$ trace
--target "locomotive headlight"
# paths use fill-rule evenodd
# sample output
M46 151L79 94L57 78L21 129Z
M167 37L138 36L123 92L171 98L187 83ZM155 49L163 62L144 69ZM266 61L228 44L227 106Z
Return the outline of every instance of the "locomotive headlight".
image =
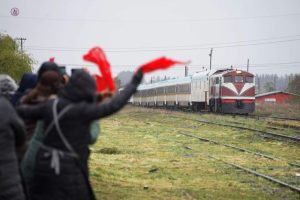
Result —
M236 71L237 74L243 73L240 71Z

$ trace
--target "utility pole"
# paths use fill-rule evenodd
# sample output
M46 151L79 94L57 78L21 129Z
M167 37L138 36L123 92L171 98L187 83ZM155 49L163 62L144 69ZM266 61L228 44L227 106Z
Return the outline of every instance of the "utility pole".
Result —
M210 69L211 71L212 58L213 49L212 47L209 55L210 57Z
M20 41L21 47L21 52L23 55L23 40L24 42L28 39L20 37L21 38L18 38L14 39Z
M257 94L259 94L261 89L261 88L260 85L261 87L260 80L260 79L258 75L257 76L257 86L258 90Z
M185 77L189 76L188 75L188 68L189 67L185 66Z
M249 70L249 58L247 61L247 73Z
M276 85L277 77L278 76L274 75L274 89L276 92Z

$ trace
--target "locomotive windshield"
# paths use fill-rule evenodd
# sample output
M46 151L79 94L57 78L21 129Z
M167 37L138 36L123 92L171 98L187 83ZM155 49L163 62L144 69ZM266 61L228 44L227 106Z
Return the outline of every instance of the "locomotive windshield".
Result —
M246 77L246 83L253 83L253 77Z
M224 83L231 83L232 81L232 77L230 76L225 76L224 79Z
M235 76L235 80L234 78L235 82L236 83L243 83L244 81L243 76Z

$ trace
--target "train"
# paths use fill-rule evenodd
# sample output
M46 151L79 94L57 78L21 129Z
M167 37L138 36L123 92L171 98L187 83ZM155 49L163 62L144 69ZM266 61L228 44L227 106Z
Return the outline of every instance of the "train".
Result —
M208 70L196 73L192 75L184 77L166 80L154 83L146 84L141 84L138 88L136 93L130 98L130 103L134 105L152 107L183 108L187 108L196 111L208 110L212 112L234 114L248 114L254 112L255 108L255 79L253 74L246 71L235 69L216 69L212 70Z

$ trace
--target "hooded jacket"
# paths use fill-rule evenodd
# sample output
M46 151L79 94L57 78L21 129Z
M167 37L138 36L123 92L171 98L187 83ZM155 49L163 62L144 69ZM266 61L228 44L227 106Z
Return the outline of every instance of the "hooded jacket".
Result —
M137 87L142 79L143 75L140 71L134 76L132 80L121 93L114 96L110 101L98 104L94 100L96 89L95 81L90 75L83 71L75 72L71 77L70 80L64 88L59 94L58 113L70 103L74 106L60 119L59 123L63 134L78 155L80 159L86 174L88 174L88 169L87 165L89 153L88 145L90 140L90 126L91 122L97 119L111 115L121 109L127 102L131 95L135 92ZM85 199L88 194L86 186L81 173L75 163L70 160L64 155L60 161L61 175L54 176L54 170L50 168L50 158L46 158L47 153L43 150L40 150L37 157L36 173L34 179L33 193L36 199L55 199L56 195L60 196L64 199ZM53 121L52 109L53 101L48 101L46 104L34 106L22 106L17 109L19 113L23 118L37 119L43 119L46 127ZM69 151L60 138L55 128L46 135L43 143L47 146L66 152ZM53 182L61 183L61 185L52 186ZM39 191L47 191L47 193L43 193ZM54 194L51 196L47 195Z
M15 81L8 75L4 74L0 74L0 94L1 94L9 100L11 99L17 89L17 85Z
M25 93L26 91L35 87L37 83L37 75L30 73L25 73L22 77L20 82L19 87L16 92L13 96L11 100L12 104L15 106L21 98Z
M19 118L11 105L5 98L0 96L0 200L21 200L25 199L22 186L21 185L21 179L20 179L18 163L16 153L16 148L22 145L25 140L25 132L23 122Z

